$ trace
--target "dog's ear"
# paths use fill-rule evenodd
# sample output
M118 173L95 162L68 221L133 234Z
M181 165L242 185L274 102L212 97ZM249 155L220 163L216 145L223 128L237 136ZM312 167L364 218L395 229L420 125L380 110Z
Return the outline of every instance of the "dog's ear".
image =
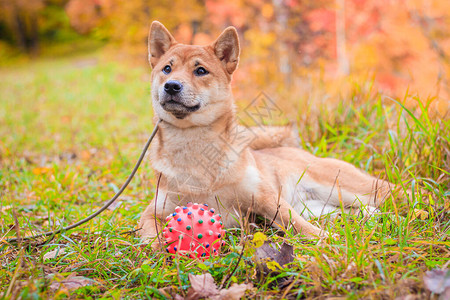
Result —
M148 39L149 57L149 61L153 69L154 65L155 66L162 55L169 50L169 48L177 43L175 39L165 27L161 23L157 21L153 21L151 25L150 31Z
M222 33L212 45L212 46L217 57L221 60L224 65L227 72L231 74L235 71L238 65L239 59L240 48L239 43L238 33L234 27L227 27Z

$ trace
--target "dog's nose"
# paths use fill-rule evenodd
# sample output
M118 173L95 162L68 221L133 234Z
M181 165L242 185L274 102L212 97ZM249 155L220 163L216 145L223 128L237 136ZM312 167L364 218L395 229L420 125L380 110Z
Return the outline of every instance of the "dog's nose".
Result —
M175 95L179 93L182 89L183 88L182 84L178 81L174 80L169 80L171 81L166 82L164 86L164 88L165 92L171 95Z

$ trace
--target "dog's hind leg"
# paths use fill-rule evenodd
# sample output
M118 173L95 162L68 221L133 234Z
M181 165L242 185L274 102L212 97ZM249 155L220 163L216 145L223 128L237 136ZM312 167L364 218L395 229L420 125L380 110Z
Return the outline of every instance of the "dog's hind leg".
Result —
M260 215L269 220L274 220L275 225L286 228L291 222L297 233L303 234L310 238L315 237L325 236L328 234L326 232L315 226L307 221L294 210L289 203L285 201L282 197L278 197L274 193L271 198L265 195L264 199L257 199L257 204L255 208L255 212ZM268 199L272 199L268 201L273 201L273 203L267 203Z
M329 158L317 158L314 163L307 170L307 174L314 183L313 186L314 193L319 199L335 206L352 207L370 206L377 207L390 196L390 190L394 185L386 181L376 178L365 173L349 163L340 160Z

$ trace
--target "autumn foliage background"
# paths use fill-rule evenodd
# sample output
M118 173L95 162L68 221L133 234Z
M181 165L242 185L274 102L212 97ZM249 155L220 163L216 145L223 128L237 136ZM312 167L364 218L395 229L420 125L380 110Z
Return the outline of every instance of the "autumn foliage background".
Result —
M3 65L20 53L29 53L33 57L40 55L57 55L49 50L58 45L71 44L66 52L81 50L86 40L95 41L117 51L122 56L113 56L108 59L126 59L145 66L146 62L148 28L152 20L159 20L171 30L180 43L209 44L226 26L233 25L239 30L242 47L241 65L235 76L237 97L252 98L257 91L263 90L282 99L293 99L292 95L319 88L323 90L316 98L326 95L337 95L326 101L332 103L349 96L347 86L369 84L371 91L414 104L416 96L442 115L446 115L449 109L450 43L450 2L445 0L434 1L416 0L389 1L355 0L318 1L282 0L205 0L201 1L187 0L126 0L0 0L0 58Z

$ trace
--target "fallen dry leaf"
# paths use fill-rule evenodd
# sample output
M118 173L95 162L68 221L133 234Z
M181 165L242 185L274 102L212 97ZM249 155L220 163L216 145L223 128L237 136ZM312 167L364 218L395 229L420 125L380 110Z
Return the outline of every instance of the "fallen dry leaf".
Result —
M46 253L45 254L43 257L44 260L51 259L53 259L57 257L58 256L62 255L66 253L66 248L58 248L54 250Z
M427 289L436 294L441 294L445 292L450 294L450 271L447 269L433 269L435 270L427 271L423 278L424 282L425 285Z
M283 243L281 247L280 251L276 250L269 241L265 241L263 245L255 250L255 255L256 263L263 267L264 273L268 273L275 268L268 268L267 263L271 261L275 262L281 267L288 263L292 262L294 260L293 251L293 246Z
M413 213L411 217L410 222L417 218L421 219L419 220L424 220L428 218L429 214L427 211L420 209L414 209Z
M195 299L206 298L217 295L219 292L212 276L208 273L200 275L189 274L188 277L192 287L188 290L188 294L186 299L193 300Z
M242 284L238 284L234 283L230 288L220 290L219 295L215 297L213 297L213 299L224 300L238 300L242 297L243 297L246 291L247 290L253 288L253 286L251 283L247 284L243 283Z
M89 278L81 276L72 276L74 277L69 277L64 279L60 281L53 281L50 285L50 290L55 291L62 289L70 290L74 290L82 287L94 285L98 285L98 282Z
M247 284L233 284L229 289L223 289L219 291L217 287L211 274L207 273L202 275L195 275L189 274L189 279L191 283L191 287L188 291L188 293L185 299L188 300L196 300L201 298L205 298L213 300L237 300L244 296L246 290L250 289L254 286L251 283ZM180 300L184 298L177 294L174 299Z
M275 258L275 261L279 263L282 267L283 266L286 264L293 262L294 258L293 251L293 246L285 243L283 243L279 252Z
M260 279L265 276L269 274L273 275L279 273L279 270L285 265L293 261L294 259L293 250L293 246L283 243L279 251L274 248L276 246L268 241L265 241L263 245L255 250L255 262L257 266L257 277ZM288 282L293 279L289 277L278 277L272 284L278 285L278 288L282 289L288 286Z
M256 260L260 261L261 260L266 261L269 259L274 260L278 252L275 248L272 247L270 242L268 241L264 241L264 242L261 246L256 248L255 252L255 256Z

